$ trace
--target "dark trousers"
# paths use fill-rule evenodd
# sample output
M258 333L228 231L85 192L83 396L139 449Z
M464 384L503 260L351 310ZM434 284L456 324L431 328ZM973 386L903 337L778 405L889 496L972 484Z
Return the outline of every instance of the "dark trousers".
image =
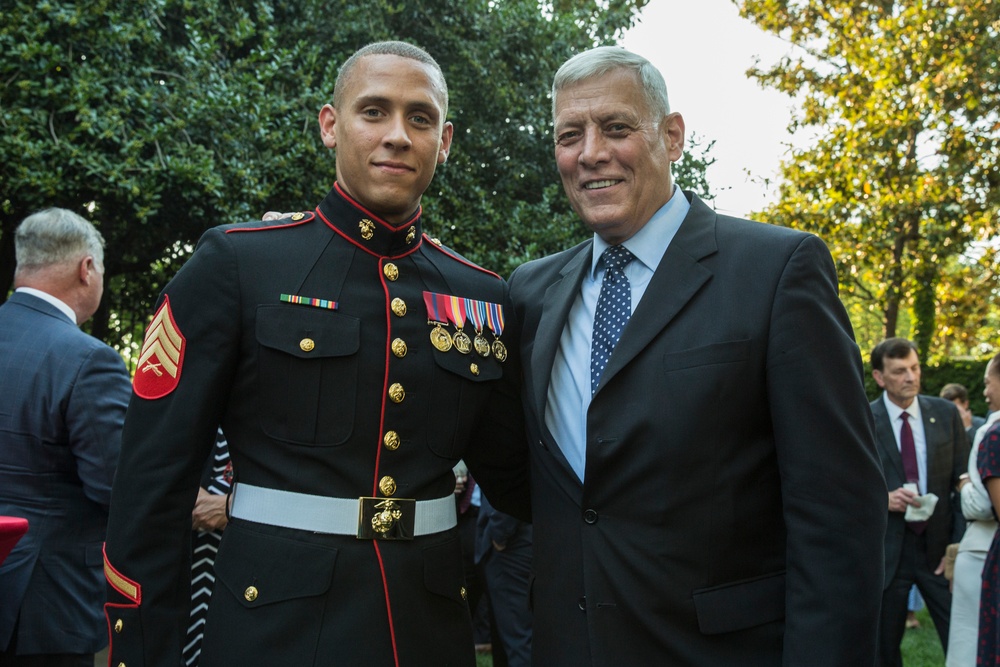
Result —
M905 533L901 557L893 579L883 591L879 638L880 667L902 667L900 647L904 632L910 587L915 583L923 598L945 651L948 643L951 602L951 594L947 581L943 575L935 575L934 570L938 564L927 564L925 535L917 535L908 528Z
M70 654L66 653L52 654L17 655L17 625L15 625L8 649L0 651L0 667L94 667L94 654Z

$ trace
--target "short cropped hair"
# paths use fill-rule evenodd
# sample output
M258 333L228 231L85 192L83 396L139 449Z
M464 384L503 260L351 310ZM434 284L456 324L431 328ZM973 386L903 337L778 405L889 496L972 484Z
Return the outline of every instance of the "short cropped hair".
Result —
M371 43L358 50L347 59L339 69L333 95L333 107L338 109L343 101L343 91L352 74L355 67L362 58L373 55L392 55L417 61L432 67L438 75L438 84L442 97L445 115L447 115L448 104L449 98L447 84L441 67L431 55L421 48L409 43L400 41L384 41Z
M950 401L955 401L957 400L966 405L969 401L968 391L965 386L958 383L948 383L940 391L939 396L944 399Z
M580 53L567 60L559 69L555 75L552 86L552 114L555 119L557 93L566 87L622 69L633 72L643 89L648 110L656 117L661 118L671 113L666 83L660 71L645 58L619 47L605 46L591 49Z
M15 230L15 252L18 271L31 270L77 260L87 255L92 256L99 267L103 268L105 240L92 224L74 212L60 208L48 208L28 216Z
M909 356L912 350L914 352L918 351L916 344L908 339L900 338L888 338L876 345L871 354L871 365L873 370L883 371L884 365L884 358L897 359L903 359Z

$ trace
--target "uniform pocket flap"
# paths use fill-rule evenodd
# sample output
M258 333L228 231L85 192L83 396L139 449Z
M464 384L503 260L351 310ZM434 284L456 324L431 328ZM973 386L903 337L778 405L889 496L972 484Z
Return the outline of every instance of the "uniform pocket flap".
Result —
M773 574L694 591L693 599L701 632L705 634L717 634L741 630L782 619L785 614L785 571Z
M347 356L356 353L360 346L360 320L331 311L297 306L258 306L255 332L258 344L302 358Z
M471 381L480 382L499 379L503 374L502 364L492 356L484 357L475 352L464 354L460 353L454 348L447 352L434 351L434 357L439 367Z
M252 608L293 599L320 595L330 589L337 553L335 549L242 529L238 525L230 524L227 528L216 565L216 576L245 608ZM223 552L236 555L227 558Z

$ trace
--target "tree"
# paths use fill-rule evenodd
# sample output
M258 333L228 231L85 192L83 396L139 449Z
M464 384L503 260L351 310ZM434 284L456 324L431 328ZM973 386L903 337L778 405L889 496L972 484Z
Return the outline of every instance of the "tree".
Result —
M52 204L71 208L95 220L108 242L106 300L93 322L93 333L134 354L154 299L209 226L258 218L264 211L312 209L335 179L333 156L319 140L316 119L320 107L331 98L337 65L363 44L380 39L404 39L426 47L440 62L450 87L450 118L457 128L449 162L440 167L423 201L427 232L483 265L505 275L521 262L568 247L587 235L563 196L554 162L549 88L554 71L574 52L617 39L646 0L627 0L613 5L574 0L543 7L531 0L492 0L333 3L317 0L258 0L238 3L204 0L97 0L89 2L9 0L0 34L0 125L0 256L0 295L6 295L13 269L12 229L29 212ZM704 187L705 155L684 158L690 183Z
M773 66L748 71L762 83L799 98L803 109L789 129L814 128L816 144L796 151L783 163L779 202L764 214L773 222L817 232L829 244L838 264L843 294L863 345L906 331L920 343L922 353L975 353L980 343L999 342L995 328L987 340L981 338L984 323L997 320L995 303L1000 287L997 211L1000 203L998 57L1000 53L1000 4L992 0L922 0L915 2L887 0L736 0L744 17L793 44L796 50Z

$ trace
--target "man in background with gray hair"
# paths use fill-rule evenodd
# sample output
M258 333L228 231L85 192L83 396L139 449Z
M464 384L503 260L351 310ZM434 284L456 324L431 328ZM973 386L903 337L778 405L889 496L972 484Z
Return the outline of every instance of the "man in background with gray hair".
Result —
M105 534L112 481L120 449L121 430L130 393L130 380L121 357L109 346L78 329L97 310L103 291L103 239L93 225L71 211L52 207L27 217L15 232L16 260L15 291L0 309L0 514L29 519L29 530L0 567L0 666L91 666L94 654L108 643L102 607L106 599L101 550Z

